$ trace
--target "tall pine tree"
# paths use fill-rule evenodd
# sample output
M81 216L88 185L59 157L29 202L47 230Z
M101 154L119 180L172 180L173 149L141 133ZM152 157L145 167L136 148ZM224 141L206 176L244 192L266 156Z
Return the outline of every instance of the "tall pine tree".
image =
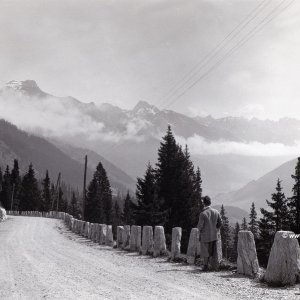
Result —
M261 212L263 216L260 220L259 223L259 237L257 241L257 254L260 265L266 267L272 245L275 232L274 227L272 223L272 214L264 209L262 208L261 207Z
M177 145L170 126L168 126L167 132L162 141L160 147L158 151L157 176L158 196L163 202L163 208L167 213L167 220L165 226L166 231L169 233L171 232L174 225L174 204L178 196L177 193L176 187L178 183L178 176L177 163L176 165L178 154L178 145Z
M118 200L120 201L120 196L118 196L118 197L115 201L113 206L112 221L113 234L116 238L117 230L117 226L119 226L123 224L122 219L122 212L119 205Z
M203 209L202 196L202 181L200 169L198 166L195 176L194 174L194 193L192 199L192 204L191 219L192 227L197 227L198 222L199 220L199 216Z
M12 198L12 205L13 205L12 209L14 210L18 210L19 206L19 200L21 185L21 178L19 168L19 164L17 159L14 159L13 170L12 168L11 175L12 194L11 196Z
M226 212L224 207L222 203L220 214L222 222L222 226L220 230L222 243L222 251L225 258L228 258L229 247L230 241L230 230L228 217L226 216Z
M245 217L244 216L241 226L241 230L248 230L247 221Z
M282 191L281 182L278 178L276 188L276 192L272 194L272 201L270 201L266 200L267 204L272 208L271 216L272 224L274 228L275 231L284 230L288 230L289 228L289 220L287 204L287 200L283 192Z
M79 209L78 200L74 191L73 190L71 200L69 205L68 208L68 213L72 215L73 217L78 218L79 216Z
M31 211L40 210L41 201L41 197L37 179L35 177L35 172L31 163L27 172L24 176L22 180L21 187L20 196L20 200L19 209L23 211Z
M134 213L136 209L136 207L132 200L130 195L128 191L124 200L124 205L122 217L123 223L126 225L132 225L135 223L134 218Z
M93 176L93 178L88 187L87 197L85 207L85 219L90 222L98 223L111 224L112 220L112 193L109 181L105 170L100 161Z
M254 202L253 201L251 207L250 211L249 220L250 220L248 224L249 226L249 230L253 233L255 240L258 238L258 228L257 213L256 211Z
M298 157L298 160L295 169L295 174L291 175L295 182L292 190L293 194L293 195L289 200L288 205L290 210L291 226L291 230L295 232L296 233L300 233L300 157Z
M4 174L3 177L1 196L1 201L3 206L6 210L10 210L11 206L12 189L11 176L9 166L7 166Z
M236 261L237 259L237 252L238 238L238 234L240 230L240 226L238 222L236 222L234 230L233 242L233 246L232 257L233 261Z
M43 211L47 212L51 210L52 201L51 188L51 183L49 175L47 169L45 177L42 182L42 196L41 207L41 211Z
M165 221L166 215L164 212L162 205L162 201L158 197L156 179L155 171L149 162L145 173L144 178L137 178L137 187L136 191L137 205L135 211L135 220L136 224L141 226L146 225L152 226L159 225L163 225Z

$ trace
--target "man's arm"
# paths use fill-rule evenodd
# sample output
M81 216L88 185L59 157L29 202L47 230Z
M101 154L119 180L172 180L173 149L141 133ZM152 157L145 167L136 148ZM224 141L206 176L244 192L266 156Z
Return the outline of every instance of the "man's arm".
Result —
M219 212L218 214L216 226L217 230L218 229L222 226L222 222Z
M201 232L204 226L204 217L202 213L201 213L199 217L199 219L197 227L199 231L200 232Z

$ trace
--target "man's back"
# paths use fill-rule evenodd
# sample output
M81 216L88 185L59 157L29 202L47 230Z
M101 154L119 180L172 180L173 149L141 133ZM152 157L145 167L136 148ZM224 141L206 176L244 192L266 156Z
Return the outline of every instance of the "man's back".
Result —
M217 234L217 229L220 228L221 224L221 220L219 212L217 210L210 207L208 207L204 209L204 211L200 213L199 219L198 228L200 232L201 241L204 242L210 242L215 241L218 239Z

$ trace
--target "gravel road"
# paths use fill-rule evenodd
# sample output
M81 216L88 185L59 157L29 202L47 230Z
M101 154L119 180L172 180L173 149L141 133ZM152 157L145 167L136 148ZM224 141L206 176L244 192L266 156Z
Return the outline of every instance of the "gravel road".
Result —
M299 286L292 288L272 289L254 281L229 272L214 272L204 273L199 271L197 267L167 262L165 258L152 258L97 245L68 231L60 220L30 217L17 217L9 216L8 220L0 224L0 299L137 299L141 300L160 299L258 299L300 299L299 293Z

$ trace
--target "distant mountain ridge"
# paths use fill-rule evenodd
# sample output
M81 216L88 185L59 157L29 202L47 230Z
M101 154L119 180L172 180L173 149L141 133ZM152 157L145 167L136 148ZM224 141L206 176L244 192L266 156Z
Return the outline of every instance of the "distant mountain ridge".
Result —
M292 194L292 189L294 182L291 175L295 173L295 168L297 163L297 159L292 160L287 162L269 172L257 180L253 180L240 189L226 194L220 194L215 197L215 202L220 203L225 203L229 205L233 205L245 209L249 209L252 202L254 202L258 210L262 207L267 208L266 199L271 200L271 196L275 191L276 184L278 177L282 182L283 191L286 197L290 197Z
M1 119L0 120L0 166L4 167L7 165L12 165L14 159L18 159L22 173L23 172L27 171L29 163L33 163L35 169L39 178L43 178L47 169L48 169L51 177L54 182L59 172L61 172L63 181L78 189L81 191L83 184L83 175L84 167L83 163L84 153L90 153L81 148L82 158L72 159L69 154L67 154L48 141L43 138L30 134L20 130L15 126ZM97 155L95 158L97 162L102 161L107 169L108 176L115 191L120 191L124 193L133 188L134 181L126 174L111 163ZM87 171L87 178L90 180L95 169L95 162ZM123 178L125 178L123 183Z
M0 101L12 98L16 106L20 102L30 110L37 110L36 116L32 120L23 122L14 114L8 116L0 113L0 117L7 119L25 130L46 138L50 138L57 141L61 144L68 144L75 148L81 148L90 150L111 162L125 172L132 178L143 175L148 161L155 165L157 158L157 149L169 123L177 137L183 145L189 138L199 138L207 145L214 143L214 149L219 149L218 143L226 141L240 143L259 142L263 144L268 143L285 143L292 146L300 137L300 121L289 119L277 121L248 120L243 118L235 118L231 117L218 119L211 117L200 117L192 118L171 110L162 110L145 101L141 101L132 109L128 110L106 103L97 106L94 102L84 103L72 97L56 97L42 91L33 79L23 81L13 81L7 84L0 92ZM238 189L248 182L261 176L291 158L291 155L281 156L248 156L236 154L216 154L212 155L199 151L200 155L192 152L191 156L195 166L200 166L203 177L203 188L206 194L214 195ZM52 114L48 121L44 121L39 115L47 116L48 111ZM52 120L56 121L60 126L55 127ZM201 142L197 149L202 150ZM4 105L10 105L10 100Z

